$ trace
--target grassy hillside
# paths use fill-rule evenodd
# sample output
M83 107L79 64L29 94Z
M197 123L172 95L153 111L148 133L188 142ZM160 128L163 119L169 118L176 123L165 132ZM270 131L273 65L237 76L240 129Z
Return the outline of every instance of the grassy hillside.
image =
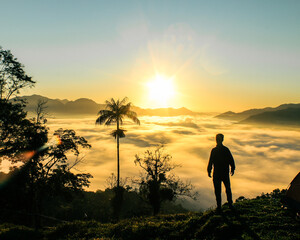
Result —
M123 220L118 223L103 224L93 221L80 221L62 224L52 228L47 228L42 231L36 232L32 229L24 227L4 224L0 226L0 239L144 239L244 239L300 239L300 224L291 211L281 207L280 196L279 190L269 194L263 195L254 199L241 199L234 204L236 210L230 210L225 204L222 214L217 214L214 210L210 210L203 213L193 213L169 215L162 215L154 217L148 217L134 218Z

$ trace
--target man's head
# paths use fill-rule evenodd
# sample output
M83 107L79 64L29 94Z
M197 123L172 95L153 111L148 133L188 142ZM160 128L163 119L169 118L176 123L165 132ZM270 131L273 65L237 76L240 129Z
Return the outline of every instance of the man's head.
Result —
M221 134L217 134L216 137L216 139L217 145L221 145L224 139L224 135L220 133Z

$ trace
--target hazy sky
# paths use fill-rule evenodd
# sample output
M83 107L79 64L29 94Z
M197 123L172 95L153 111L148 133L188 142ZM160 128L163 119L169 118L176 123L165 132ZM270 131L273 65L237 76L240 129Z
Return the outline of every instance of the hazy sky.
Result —
M254 107L274 106L289 102L299 102L300 76L300 1L279 1L275 0L255 1L94 1L65 0L61 1L20 1L0 1L1 12L0 17L0 45L5 49L9 49L25 66L26 71L37 81L36 87L24 94L40 94L53 98L66 98L72 100L83 97L88 97L100 103L111 97L120 98L127 95L134 104L143 107L157 107L149 101L147 83L157 73L173 78L174 95L167 105L174 107L184 106L196 111L213 111L242 110Z

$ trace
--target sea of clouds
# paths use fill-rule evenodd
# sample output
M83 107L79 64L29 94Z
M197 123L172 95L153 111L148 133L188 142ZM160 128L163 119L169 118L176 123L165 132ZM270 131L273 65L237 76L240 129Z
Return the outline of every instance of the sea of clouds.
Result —
M120 165L122 178L135 178L140 176L141 170L134 162L136 154L142 155L148 149L153 150L160 144L164 144L166 153L171 155L174 163L182 165L174 170L175 174L185 181L190 181L199 193L198 201L186 200L183 203L192 210L205 209L215 206L215 199L213 190L212 179L207 176L207 165L211 149L215 146L215 135L222 132L225 136L224 143L231 151L236 163L236 173L231 179L232 190L234 199L243 196L250 198L271 191L276 188L286 188L295 175L299 172L300 166L300 129L288 129L255 127L247 125L242 125L229 121L208 117L177 116L179 117L140 117L141 126L126 121L123 127L126 131L126 137L120 140ZM93 175L89 189L94 191L99 189L103 190L107 187L106 180L112 173L116 173L116 141L110 134L115 126L108 127L101 125L95 125L95 118L49 119L50 132L58 128L73 129L80 135L86 138L93 147L82 152L83 162L75 168L81 172L88 172ZM223 188L223 203L226 198Z

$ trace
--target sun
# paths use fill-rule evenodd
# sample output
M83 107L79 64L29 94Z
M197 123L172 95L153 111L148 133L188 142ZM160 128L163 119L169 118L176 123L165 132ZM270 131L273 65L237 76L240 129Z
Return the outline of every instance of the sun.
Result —
M147 83L147 85L149 92L149 99L151 103L152 106L159 107L168 107L172 99L174 98L175 94L175 89L173 79L174 81L174 77L167 77L163 75L157 74L156 75L156 76Z

